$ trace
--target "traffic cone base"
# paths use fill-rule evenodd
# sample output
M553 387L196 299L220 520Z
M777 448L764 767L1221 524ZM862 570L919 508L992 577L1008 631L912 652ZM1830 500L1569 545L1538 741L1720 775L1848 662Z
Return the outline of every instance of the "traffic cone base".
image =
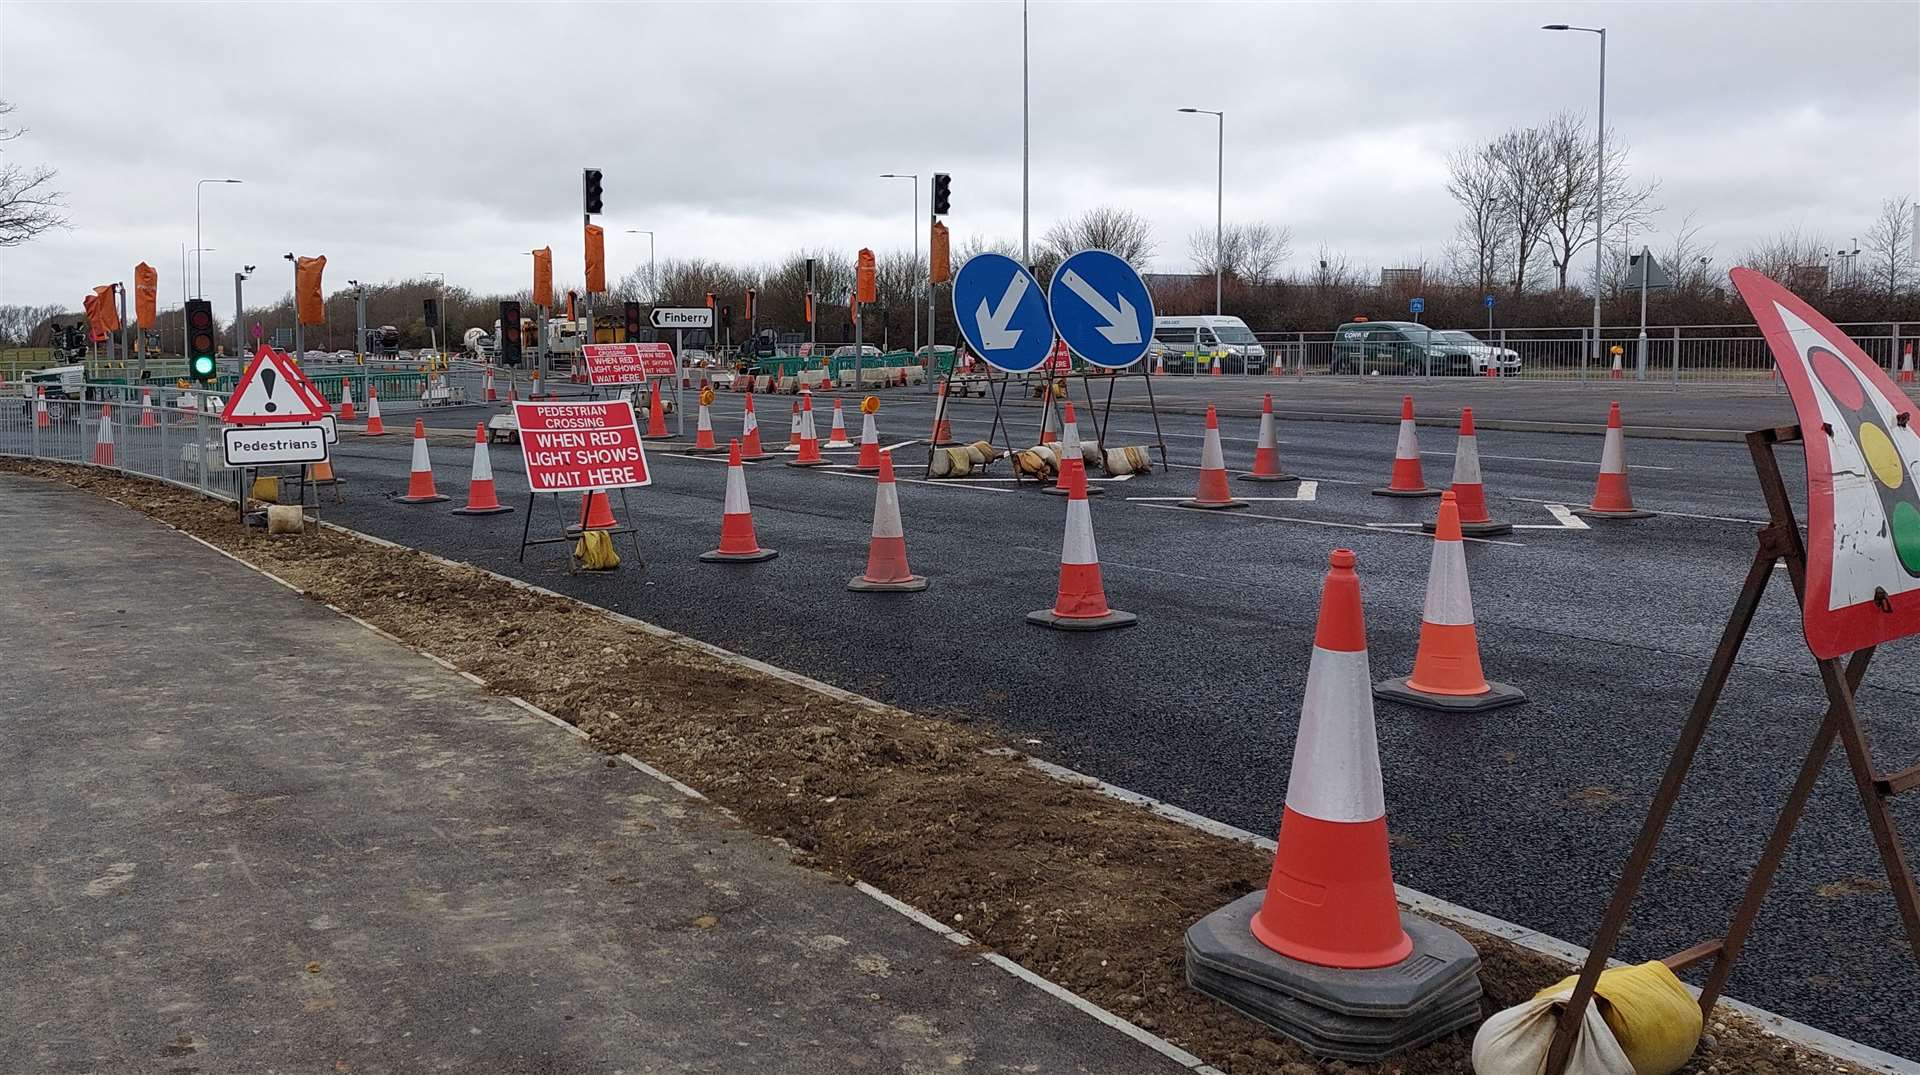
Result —
M1026 618L1029 623L1061 630L1076 631L1089 631L1137 625L1138 616L1134 613L1110 609L1104 616L1090 617L1068 617L1059 615L1055 609L1050 608L1031 611Z
M1460 524L1462 535L1476 537L1494 536L1511 533L1513 529L1512 523L1494 520L1485 522L1473 523L1464 522ZM1423 532L1430 534L1436 533L1436 521L1428 520L1421 524Z
M870 580L863 576L856 577L848 583L848 590L858 592L917 592L926 590L930 584L925 576L911 575L905 579L889 581Z
M1654 512L1637 508L1624 510L1601 510L1586 506L1570 508L1572 514L1583 518L1607 520L1625 520L1649 518L1655 516Z
M1373 693L1377 698L1444 712L1468 713L1485 711L1524 703L1527 697L1520 689L1501 682L1486 679L1487 691L1477 695L1449 695L1420 690L1410 685L1410 677L1398 677L1380 682L1374 686Z
M1262 483L1285 482L1296 482L1300 480L1299 476L1283 472L1274 474L1263 474L1249 473L1237 475L1236 480Z
M725 562L742 563L761 562L773 559L778 555L776 550L765 548L759 548L753 551L735 553L722 551L718 549L700 553L698 558L704 562Z

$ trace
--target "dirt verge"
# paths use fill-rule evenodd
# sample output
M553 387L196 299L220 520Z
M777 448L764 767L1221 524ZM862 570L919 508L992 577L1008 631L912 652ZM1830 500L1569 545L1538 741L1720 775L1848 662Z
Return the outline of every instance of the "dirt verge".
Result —
M571 600L533 593L469 569L327 531L307 539L272 538L234 526L231 509L178 488L92 468L0 459L0 470L58 480L111 498L222 548L484 679L493 691L520 696L586 730L603 750L629 752L732 808L751 829L790 841L805 864L841 877L865 880L1234 1075L1377 1072L1381 1075L1466 1075L1471 1035L1457 1035L1373 1067L1320 1060L1185 986L1181 937L1190 923L1265 882L1269 856L1249 846L1196 831L1086 788L1061 784L1013 758L987 752L1004 744L977 730L896 710L879 712L731 665L692 647L659 638ZM1869 1073L1792 1046L1741 1017L1719 1012L1687 1073ZM1570 972L1566 965L1490 936L1463 930L1481 952L1487 1013L1514 1003Z

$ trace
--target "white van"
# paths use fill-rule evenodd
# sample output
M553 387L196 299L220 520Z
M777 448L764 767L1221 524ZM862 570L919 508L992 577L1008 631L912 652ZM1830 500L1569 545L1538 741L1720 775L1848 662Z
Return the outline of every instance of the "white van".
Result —
M1239 317L1203 315L1155 317L1153 337L1167 346L1166 360L1169 372L1211 372L1208 368L1217 356L1224 373L1265 373L1267 369L1267 354L1247 325Z

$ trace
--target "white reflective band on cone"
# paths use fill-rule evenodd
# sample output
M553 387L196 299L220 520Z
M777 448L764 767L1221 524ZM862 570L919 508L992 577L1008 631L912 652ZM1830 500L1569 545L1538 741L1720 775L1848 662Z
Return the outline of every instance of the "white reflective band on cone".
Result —
M895 538L904 537L897 496L897 486L890 482L881 482L877 487L874 516L871 534L872 538Z
M1623 435L1619 428L1609 428L1605 435L1600 471L1604 473L1621 474L1625 473Z
M1453 480L1454 484L1481 484L1482 480L1477 451L1477 445L1475 436L1464 436L1459 439L1456 453Z
M697 420L697 431L704 431L711 432L711 423L709 411L707 405L701 404L699 410Z
M869 414L863 414L863 431L861 437L861 444L877 444L877 431L873 415Z
M1069 421L1064 424L1061 440L1061 446L1062 459L1068 454L1078 455L1081 451L1081 446L1077 428L1077 420Z
M476 481L491 481L492 477L489 452L485 443L477 441L474 447L474 457L472 471L472 479Z
M422 437L414 439L410 469L415 472L428 471L430 467L426 440Z
M801 422L800 426L802 439L807 440L818 439L813 419L813 411L809 408L804 408L801 412Z
M1418 457L1417 438L1413 421L1403 420L1400 425L1396 450L1396 459L1409 459Z
M1077 496L1071 496L1068 503L1066 528L1064 533L1061 560L1063 564L1082 565L1094 564L1098 562L1097 550L1091 524L1089 502Z
M748 514L750 508L744 475L744 468L729 466L722 514L731 515Z
M109 445L113 444L113 433L111 419L109 415L103 415L100 420L99 432L97 440L97 444Z
M1207 428L1203 445L1202 464L1202 469L1209 470L1219 470L1224 469L1223 453L1218 428Z
M1293 812L1325 821L1349 823L1371 822L1385 815L1384 796L1373 715L1372 684L1367 653L1332 651L1315 646L1311 658L1285 803Z
M1444 541L1436 540L1433 545L1423 618L1424 622L1440 625L1472 625L1474 620L1463 542L1451 540Z
M1262 414L1258 438L1257 447L1264 448L1277 448L1274 417L1270 410Z
M757 419L755 413L751 410L744 412L743 427L743 435L753 432L757 430Z

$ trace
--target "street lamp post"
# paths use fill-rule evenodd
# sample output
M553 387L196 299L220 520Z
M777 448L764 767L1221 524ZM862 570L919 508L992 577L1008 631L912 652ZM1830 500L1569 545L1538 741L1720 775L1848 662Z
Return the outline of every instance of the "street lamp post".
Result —
M657 302L657 283L654 253L654 232L650 230L632 229L627 229L626 234L643 234L647 236L649 241L649 262L648 299L650 303Z
M1593 337L1588 353L1591 361L1598 362L1601 351L1601 314L1602 256L1604 245L1605 113L1606 57L1606 27L1585 27L1566 24L1547 24L1543 29L1553 31L1573 31L1595 33L1599 38L1598 98L1596 132L1595 251L1595 265L1593 287ZM1586 368L1583 364L1582 377L1586 377Z
M247 279L255 269L254 265L246 265L243 270L234 272L235 305L234 324L234 354L244 369L245 360L244 329L242 311L243 281Z
M1192 114L1206 114L1214 116L1218 120L1216 191L1216 239L1215 262L1216 290L1216 316L1223 315L1223 277L1224 257L1223 234L1224 132L1224 111L1190 108L1180 108L1180 112Z
M917 275L919 246L918 241L918 174L886 173L879 178L909 179L913 185L913 207L910 226L913 242L913 261L914 271ZM917 355L920 345L918 306L917 301L910 301L914 321L913 334L914 353Z
M196 181L196 230L195 241L196 251L194 292L196 298L203 298L202 286L203 278L201 264L196 252L200 249L202 210L202 189L205 183L240 184L240 180L232 178L203 178Z

